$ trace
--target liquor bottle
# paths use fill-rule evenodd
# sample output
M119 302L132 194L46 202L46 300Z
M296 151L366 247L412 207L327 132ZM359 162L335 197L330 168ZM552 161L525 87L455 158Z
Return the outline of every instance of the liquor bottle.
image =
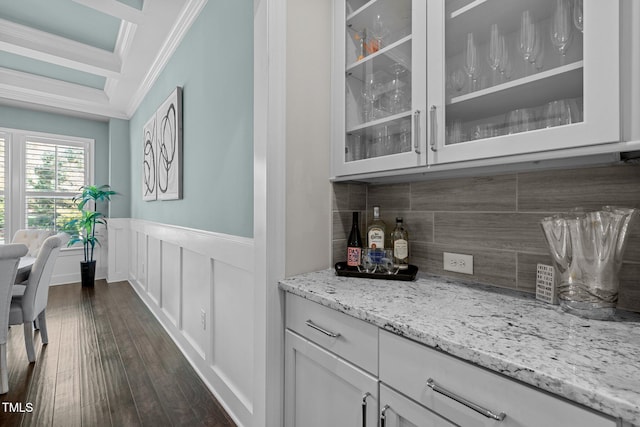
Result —
M403 217L396 217L396 226L391 235L391 241L393 252L393 259L394 267L403 270L408 268L409 254L409 250L408 233L403 225Z
M352 267L356 267L360 265L361 261L362 241L359 228L358 221L358 212L353 212L352 226L347 243L347 266Z
M385 245L386 228L386 224L380 219L380 210L379 206L373 206L373 219L371 224L368 228L367 236L368 242L368 247L372 249L384 249Z

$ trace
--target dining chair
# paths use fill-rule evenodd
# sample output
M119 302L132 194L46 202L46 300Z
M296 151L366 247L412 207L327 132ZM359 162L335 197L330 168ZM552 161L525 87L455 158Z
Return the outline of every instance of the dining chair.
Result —
M29 362L35 362L35 352L33 340L33 324L37 320L40 330L41 342L46 345L48 341L45 313L48 297L48 290L56 260L61 246L61 239L55 235L46 239L42 245L31 271L26 285L15 285L11 302L9 314L9 325L24 324L24 332L27 355Z
M8 393L8 372L6 347L8 334L9 317L10 307L12 296L12 289L14 284L19 261L21 257L27 254L28 250L27 246L23 244L6 244L0 246L0 394Z
M13 235L12 243L20 243L25 244L28 248L28 252L27 256L33 257L37 257L40 249L45 240L53 234L54 231L42 229L20 229Z

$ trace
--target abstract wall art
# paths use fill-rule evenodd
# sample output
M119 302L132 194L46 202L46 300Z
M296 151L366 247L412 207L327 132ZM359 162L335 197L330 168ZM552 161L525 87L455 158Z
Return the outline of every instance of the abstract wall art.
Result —
M144 125L143 132L143 153L142 176L142 182L143 200L148 201L157 200L156 181L156 119L155 115Z
M143 131L143 166L142 170L143 190L143 200L174 200L182 198L182 115L182 88L177 87L145 125Z

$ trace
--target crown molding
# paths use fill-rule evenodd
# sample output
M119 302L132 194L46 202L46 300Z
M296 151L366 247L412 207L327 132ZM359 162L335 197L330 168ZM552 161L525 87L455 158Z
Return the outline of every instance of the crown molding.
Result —
M106 77L116 77L120 74L122 65L120 58L114 53L59 36L15 23L4 19L0 19L0 49L12 53L42 61Z
M170 59L182 40L193 24L206 4L208 0L190 0L185 5L179 17L176 21L166 41L160 50L154 62L145 76L139 87L138 91L133 95L126 111L129 117L133 116L144 98L152 88L159 75Z
M123 63L125 58L126 58L133 44L135 35L138 25L130 22L122 21L119 30L114 51L114 52ZM120 80L119 76L117 77L107 77L104 88L105 93L110 100L117 89L118 84Z
M99 115L117 118L128 118L126 114L111 105L104 91L58 80L2 68L0 68L0 97L29 104L38 104L69 111Z

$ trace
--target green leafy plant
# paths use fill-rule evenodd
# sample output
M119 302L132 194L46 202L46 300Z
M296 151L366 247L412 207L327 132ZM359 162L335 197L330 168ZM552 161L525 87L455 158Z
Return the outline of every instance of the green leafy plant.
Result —
M72 220L65 224L64 230L71 236L67 246L82 242L84 250L84 262L90 262L94 260L94 249L96 244L101 244L95 234L96 224L101 224L106 225L106 221L103 214L97 210L97 202L107 201L111 201L111 196L117 194L115 191L111 190L109 185L96 186L94 185L85 185L80 188L80 193L73 197L73 202L81 212L81 217Z

